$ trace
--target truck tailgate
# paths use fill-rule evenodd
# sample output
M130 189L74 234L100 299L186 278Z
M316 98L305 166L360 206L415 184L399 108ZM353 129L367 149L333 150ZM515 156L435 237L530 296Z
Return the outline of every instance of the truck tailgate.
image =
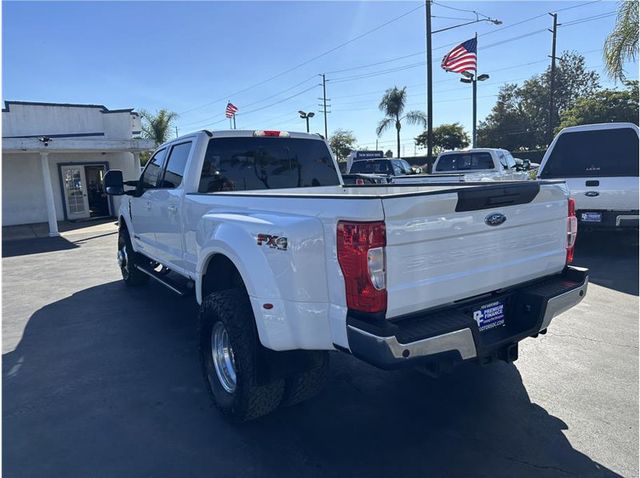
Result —
M387 290L388 294L387 319L443 305L559 272L563 269L566 260L567 194L564 184L524 183L501 186L474 186L435 194L382 197L387 233ZM487 218L494 214L502 214L506 219L502 224L490 225Z
M632 210L638 210L638 177L614 177L592 178L584 177L586 178L568 178L566 182L572 196L576 200L576 210L615 210L619 211Z

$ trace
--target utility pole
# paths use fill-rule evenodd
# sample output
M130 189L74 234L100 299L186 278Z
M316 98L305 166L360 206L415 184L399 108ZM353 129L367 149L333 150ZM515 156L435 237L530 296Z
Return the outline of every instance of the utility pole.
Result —
M327 107L326 84L326 79L325 74L321 74L322 78L323 95L322 102L323 100L322 108L323 106L324 120L324 125L325 139L329 138L328 137L327 114L328 114Z
M375 150L378 150L378 139L376 138Z
M432 105L433 101L432 70L433 70L432 51L432 38L431 15L431 0L425 0L426 14L426 33L427 77L427 159L428 163L430 163L432 159L433 131L433 109Z
M558 25L557 20L557 13L550 14L553 18L553 29L551 30L552 34L552 48L551 59L550 82L550 92L548 124L547 137L549 144L553 138L554 104L555 82L556 56L556 45L557 29Z

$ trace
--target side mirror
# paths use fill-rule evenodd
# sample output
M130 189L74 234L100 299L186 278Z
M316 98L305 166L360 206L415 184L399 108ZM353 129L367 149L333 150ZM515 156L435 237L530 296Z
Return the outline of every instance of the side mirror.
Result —
M109 195L124 195L125 193L124 188L123 175L121 170L108 170L104 177L105 192Z

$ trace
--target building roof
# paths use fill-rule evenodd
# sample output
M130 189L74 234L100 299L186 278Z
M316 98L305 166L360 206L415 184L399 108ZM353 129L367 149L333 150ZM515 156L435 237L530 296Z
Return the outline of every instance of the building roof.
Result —
M134 112L134 108L120 109L110 110L103 105L93 104L60 103L48 102L19 101L18 101L6 100L4 102L5 106L2 110L2 112L10 112L10 105L42 106L74 107L81 108L98 108L103 113L123 113L127 112L138 116L138 112Z

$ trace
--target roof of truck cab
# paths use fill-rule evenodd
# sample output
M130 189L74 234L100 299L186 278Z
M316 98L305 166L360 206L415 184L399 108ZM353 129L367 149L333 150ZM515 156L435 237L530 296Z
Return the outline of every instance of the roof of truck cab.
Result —
M559 134L571 132L593 131L597 130L614 129L629 128L634 129L637 133L639 130L638 126L633 123L625 122L612 122L610 123L603 123L589 124L567 127L562 129Z
M324 137L318 134L302 132L279 130L259 129L255 130L201 130L206 134L213 138L223 138L246 137L256 137L256 133L260 131L280 131L286 133L288 136L278 137L269 137L275 139L284 139L288 138L305 139L312 139L324 141Z
M501 148L469 148L471 149L458 150L444 151L439 154L438 157L445 155L458 154L464 154L482 152L504 151L508 151L502 148Z

